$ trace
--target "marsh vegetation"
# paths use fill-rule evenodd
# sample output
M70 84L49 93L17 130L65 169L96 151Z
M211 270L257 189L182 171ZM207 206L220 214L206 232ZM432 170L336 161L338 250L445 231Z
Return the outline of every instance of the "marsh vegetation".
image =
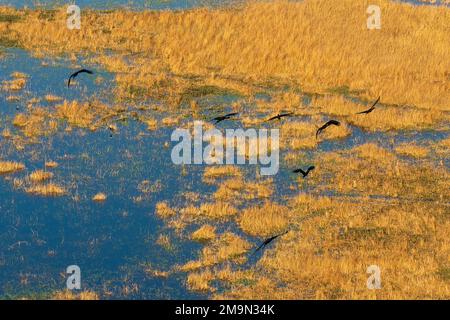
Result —
M7 248L0 253L0 297L33 297L37 294L52 299L164 298L307 299L381 299L450 298L450 194L450 66L449 51L450 9L446 6L418 6L385 0L378 1L383 13L383 27L378 32L365 28L365 0L307 0L240 3L232 6L171 11L84 10L82 30L67 30L65 9L20 9L0 6L0 115L0 209L1 241ZM208 121L209 128L215 126L211 118L239 113L235 120L217 123L217 128L280 128L280 173L273 177L259 176L256 166L174 166L170 160L170 132L177 127L191 128L194 120ZM80 262L83 271L84 291L78 295L65 290L64 266ZM374 264L382 268L383 290L367 290L367 267ZM67 77L84 66L95 71L90 77L78 76L67 89ZM284 235L252 255L262 241L279 233ZM328 127L316 136L317 128L334 118L341 124ZM291 171L312 165L316 168L304 177ZM294 115L268 122L269 118L285 112ZM368 109L380 95L376 109L366 114L357 114Z

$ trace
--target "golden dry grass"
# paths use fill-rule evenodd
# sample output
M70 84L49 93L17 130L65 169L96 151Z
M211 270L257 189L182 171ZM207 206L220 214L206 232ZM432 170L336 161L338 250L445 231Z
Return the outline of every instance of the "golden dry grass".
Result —
M48 161L45 163L45 167L50 168L54 168L58 167L58 163L54 161Z
M56 132L58 127L58 123L53 119L52 120L48 110L44 108L40 107L35 107L25 113L20 113L16 114L13 120L13 125L19 129L23 136L27 138L31 141L36 141L36 138Z
M306 108L306 113L310 114L323 112L331 115L340 116L344 116L353 115L357 112L365 110L363 106L361 106L357 103L353 102L341 95L326 95L322 96L316 96L312 98L311 104L311 108Z
M450 136L442 140L437 143L433 144L433 149L436 150L437 154L448 157L450 154Z
M237 209L231 204L223 202L214 202L212 203L204 203L199 206L201 207L189 206L181 209L182 218L187 219L205 218L214 219L226 219L237 214Z
M11 102L16 102L20 101L20 97L19 96L11 95L7 97L6 96L6 101Z
M100 192L93 196L92 200L95 202L102 202L106 201L107 197L108 196L104 193Z
M347 150L335 152L323 152L317 155L318 163L315 174L308 179L312 194L301 193L292 197L288 197L283 205L270 202L260 205L248 205L233 218L246 234L264 238L289 228L290 232L270 245L262 254L261 260L253 267L226 267L219 273L221 264L239 265L250 251L250 246L245 246L246 250L236 250L243 255L237 261L218 257L218 245L222 236L217 237L203 248L198 259L187 263L180 269L188 273L188 287L192 290L208 291L215 299L387 299L450 298L450 286L445 275L449 267L448 260L450 249L448 242L444 240L450 229L448 217L449 207L449 171L443 166L434 167L425 161L412 164L400 160L395 153L374 143L366 143ZM382 290L368 290L366 284L368 276L366 270L372 263L381 267ZM219 281L228 288L225 292L216 293L215 281ZM331 197L313 195L323 191L337 193ZM446 146L446 139L440 143Z
M268 289L274 299L387 299L448 298L450 294L450 286L447 281L439 276L439 271L448 267L448 256L450 248L447 241L442 242L450 226L445 216L446 208L432 203L422 204L401 204L377 203L364 201L357 203L343 199L324 202L320 209L326 211L326 215L302 222L301 231L293 231L275 244L273 249L269 249L253 271L257 274L270 275L268 280L250 285L239 285L220 297L247 299L267 298ZM366 270L372 263L381 267L382 290L368 290L366 286L367 277ZM298 205L314 204L298 199ZM285 284L281 287L275 284L281 280Z
M148 130L152 131L157 129L158 125L158 121L155 119L145 119L144 121L147 125Z
M404 155L411 157L418 158L426 158L430 152L428 148L411 144L402 144L395 147L395 151L399 154Z
M180 267L181 270L187 272L199 269L199 268L208 267L227 262L232 261L236 263L242 263L247 259L244 255L251 247L249 243L244 239L230 232L226 232L218 237L213 241L206 245L202 250L198 260L190 261Z
M30 182L31 181L34 183L42 182L50 179L53 177L53 173L42 170L37 170L33 172L29 175Z
M370 131L382 131L408 129L418 130L423 129L432 128L435 124L450 120L450 116L448 114L438 110L428 110L394 107L388 107L384 108L379 108L367 115L353 115L347 120L352 124Z
M213 240L216 236L216 227L209 225L203 225L203 226L199 228L195 231L192 233L191 238L193 240L201 242L205 242Z
M173 249L173 245L170 236L166 234L160 234L156 242L158 245L162 247L166 250L168 250L168 251Z
M10 130L10 129L7 128L3 130L1 134L2 137L6 139L8 139L12 138L13 135L12 134Z
M366 29L366 9L368 2L364 0L306 0L301 2L277 1L262 3L251 2L239 8L203 9L175 12L83 11L83 30L71 32L62 25L66 20L65 9L57 10L53 21L41 17L42 10L28 10L27 14L8 8L0 8L0 14L19 14L23 19L6 24L0 22L0 31L9 40L16 41L39 56L73 52L73 58L91 52L87 62L97 63L116 74L117 87L114 92L119 99L154 98L164 102L164 108L179 111L176 116L166 115L160 121L147 116L140 118L153 131L160 125L171 126L180 125L183 115L201 115L201 97L232 92L244 96L232 109L241 111L245 103L256 103L254 111L265 117L286 110L311 117L309 121L289 120L275 123L281 126L281 149L293 150L316 148L322 140L345 138L352 133L348 123L368 131L417 130L440 127L449 121L450 71L448 32L450 25L450 9L442 7L418 7L385 0L378 1L382 11L382 29L374 32ZM179 230L189 224L208 222L189 236L194 240L205 242L198 258L177 268L188 273L187 286L193 290L214 292L213 280L218 280L228 284L228 289L213 298L267 299L450 299L450 284L444 275L449 268L449 171L443 164L436 166L430 157L431 151L445 158L449 153L449 138L427 148L415 145L400 145L388 150L374 143L366 143L344 151L317 153L313 159L317 170L306 180L298 178L299 188L308 185L308 194L301 192L278 203L270 202L275 186L272 180L246 180L236 167L209 167L204 172L203 181L217 183L217 187L205 202L171 208L167 202L157 203L155 213ZM50 132L48 119L66 119L70 125L96 129L121 112L120 107L110 110L98 103L86 104L64 101L52 115L37 107L15 117L14 124L24 136L33 137ZM270 245L255 266L242 266L252 246L244 237L228 232L219 235L216 225L225 221L235 222L246 235L266 237L289 228L290 232ZM368 290L366 268L374 263L382 269L382 290ZM26 84L26 76L16 74L2 84L4 90L22 90ZM316 129L331 117L342 121L341 127L330 127L315 140ZM271 102L247 98L262 88L271 90ZM375 111L367 115L354 115L366 108L379 95L382 99ZM243 115L244 125L259 125L262 121L252 113ZM162 247L171 248L171 238L162 234L157 241ZM143 193L152 193L149 181L138 188ZM396 155L423 159L411 164ZM303 95L312 97L311 104L303 105ZM13 182L20 188L25 183L19 179ZM197 195L186 202L199 202ZM114 54L101 54L111 48ZM174 109L184 104L186 110Z
M251 207L244 210L238 219L239 227L247 234L260 237L268 237L283 231L289 226L289 221L287 213L288 209L287 207L268 202L261 206Z
M155 211L158 216L162 218L168 218L173 217L176 213L168 204L167 202L158 202L156 205L156 209Z
M25 170L25 165L21 163L8 161L0 161L0 174L8 174L23 170L24 168Z
M62 98L51 94L49 94L45 96L45 100L48 102L57 102L62 100Z
M81 127L90 127L94 120L96 115L91 105L87 103L81 104L76 101L68 102L64 100L64 103L56 107L57 116L68 121L69 124L74 125Z
M26 187L26 192L29 193L41 196L62 196L66 194L67 192L64 188L60 186L53 183L49 183L49 184L38 185L34 185L27 188Z
M6 91L21 91L25 86L27 82L27 77L25 74L19 73L13 73L11 76L14 78L11 80L7 80L3 81L2 85L2 89Z
M166 278L170 276L170 272L168 271L156 270L152 268L152 266L147 264L145 267L144 272L150 276L152 277L161 278Z
M448 199L448 193L450 173L445 167L437 167L430 163L423 163L409 164L400 160L392 153L374 144L364 144L346 152L332 153L325 153L317 156L320 160L316 174L311 181L319 182L325 180L328 182L318 187L322 190L334 190L344 194L354 192L379 196L399 197L411 200L415 199Z
M99 296L95 292L87 291L83 291L79 293L75 293L72 291L66 290L64 291L58 291L53 294L51 298L51 300L99 300Z
M43 19L40 10L28 10L27 15L9 8L1 8L1 14L18 14L22 19L0 25L0 30L5 37L39 53L81 52L81 50L97 53L110 49L120 53L135 52L131 65L121 56L98 57L93 59L112 71L125 72L117 76L119 93L134 96L144 95L161 96L165 89L172 88L169 98L179 102L190 83L175 75L200 74L207 83L232 77L255 83L273 82L278 83L288 82L310 92L319 92L346 86L350 92L361 92L367 100L382 94L384 104L413 105L425 109L448 110L449 92L448 72L450 68L447 56L449 45L446 40L450 14L447 7L414 6L382 0L378 3L383 13L382 30L367 30L365 11L368 3L364 0L307 0L300 2L277 1L266 3L251 2L239 8L197 9L181 12L137 12L117 11L107 12L83 11L83 29L74 33L63 26L66 20L65 9L56 10L53 20ZM85 44L82 49L77 45L81 42ZM414 56L414 63L408 58Z
M207 183L214 183L217 179L222 178L231 177L235 177L239 178L242 177L242 173L240 169L235 166L228 165L224 166L211 166L206 168L203 175L203 181Z
M187 279L187 285L190 290L197 291L211 291L213 290L210 285L210 281L211 281L215 278L213 274L210 270L204 270L206 271L198 272L193 272L188 274Z
M273 181L270 179L259 182L247 181L240 179L233 179L235 178L222 181L219 185L217 190L214 194L214 198L218 201L229 201L227 202L238 204L246 200L261 199L267 199L272 195L273 191Z

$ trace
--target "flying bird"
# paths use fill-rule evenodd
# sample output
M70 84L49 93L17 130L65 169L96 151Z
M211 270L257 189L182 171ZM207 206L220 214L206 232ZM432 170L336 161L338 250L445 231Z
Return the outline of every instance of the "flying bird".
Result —
M324 129L325 129L331 125L340 126L340 122L336 120L330 120L317 130L316 135L316 140L318 136Z
M266 122L268 122L276 119L281 120L281 118L286 117L292 116L293 114L291 111L290 113L286 113L278 114L277 115L270 118L265 121Z
M378 103L379 102L381 97L378 97L378 98L371 107L367 110L361 112L355 113L358 114L368 114L372 112L375 108L375 107Z
M304 179L309 173L311 171L315 169L315 166L311 166L305 171L300 168L292 171L294 172L292 173L301 173L303 176Z
M260 250L264 248L273 241L278 238L288 233L290 231L288 230L283 233L273 236L265 240L264 241L254 252L253 254L255 254Z
M216 125L217 124L222 121L227 120L236 115L238 115L238 113L229 113L231 114L227 114L223 116L219 116L217 117L212 119L213 122L214 120Z
M80 73L85 73L90 74L92 75L93 73L94 72L86 69L82 69L76 72L71 75L70 76L68 82L68 89L70 86L70 82L71 84L72 79L76 78Z

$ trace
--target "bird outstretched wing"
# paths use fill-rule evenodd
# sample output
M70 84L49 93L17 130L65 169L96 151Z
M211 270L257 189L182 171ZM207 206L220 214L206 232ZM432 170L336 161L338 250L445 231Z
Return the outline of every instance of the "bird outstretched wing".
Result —
M381 97L378 97L378 98L373 104L370 108L364 111L356 113L357 114L367 114L371 112L375 109L375 107L378 103L379 102Z
M68 86L69 88L72 80L72 79L76 78L80 73L84 73L93 74L94 72L90 70L86 69L81 69L70 75L68 82Z
M294 172L292 173L301 173L302 175L306 175L306 172L304 171L300 168L292 171Z

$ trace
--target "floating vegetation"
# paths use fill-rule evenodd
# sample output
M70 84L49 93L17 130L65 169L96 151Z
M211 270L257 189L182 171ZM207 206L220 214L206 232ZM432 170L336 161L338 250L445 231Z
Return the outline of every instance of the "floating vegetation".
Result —
M29 193L41 196L62 196L66 194L67 192L64 188L53 183L48 183L50 184L34 185L26 189L26 192Z
M156 204L156 213L159 217L164 218L168 218L172 217L177 213L171 208L170 208L167 202L160 202Z
M6 91L21 91L25 86L27 82L27 77L25 74L19 73L15 73L11 75L14 79L2 82L2 89Z
M159 245L165 249L165 250L170 251L174 250L174 247L170 238L167 234L160 234L156 242Z
M64 291L60 291L56 292L52 295L51 300L99 300L99 297L97 293L89 291L83 291L79 293L75 293L72 291L66 290Z
M21 163L8 161L0 161L0 174L7 174L12 173L23 170L25 169L25 165Z
M201 242L207 242L212 240L215 239L216 235L216 227L209 225L204 225L198 229L194 232L193 232L191 236L192 240L198 241Z
M45 170L37 170L30 174L29 178L32 182L36 183L45 181L50 179L53 177L53 173L44 171Z
M45 162L45 167L48 168L54 168L58 167L58 163L54 161L49 161Z
M92 200L96 202L102 202L106 201L107 197L106 194L102 193L97 193L97 194L93 196Z

